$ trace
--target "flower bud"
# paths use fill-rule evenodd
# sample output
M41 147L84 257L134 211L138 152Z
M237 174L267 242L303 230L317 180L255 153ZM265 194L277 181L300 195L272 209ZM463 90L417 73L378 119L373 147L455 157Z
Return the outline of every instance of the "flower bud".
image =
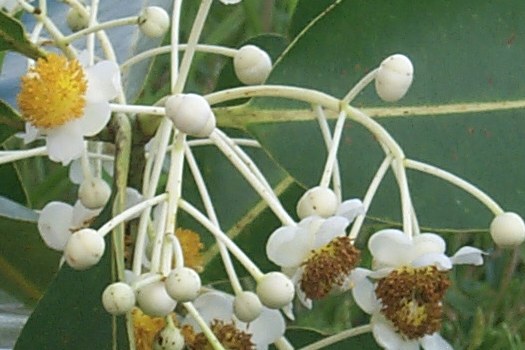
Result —
M327 218L335 214L339 204L338 198L331 189L319 186L316 186L306 191L298 202L296 210L300 219L303 219L309 216L316 215L325 218Z
M390 102L394 102L400 100L406 93L411 85L413 78L413 66L409 58L401 54L395 54L383 60L377 72L375 79L375 84L376 92L383 101Z
M78 195L79 199L83 206L89 209L100 209L106 204L110 197L111 193L111 188L105 181L100 178L96 177L91 177L83 180L80 186L78 191Z
M71 7L68 11L66 19L67 24L71 31L75 32L79 31L88 27L89 18L87 16L83 16L81 12L76 8L75 7Z
M169 324L161 330L155 337L153 344L153 350L183 350L185 343L184 337L179 329Z
M67 242L64 251L64 255L67 263L73 268L77 270L84 270L93 266L99 262L104 252L105 246L104 238L98 234L95 230L87 228L73 233Z
M293 300L295 289L293 284L287 276L280 272L270 272L265 275L258 281L256 289L257 294L264 306L273 309L278 309L283 307L290 303Z
M165 106L166 112L166 116L171 119L177 129L189 135L197 137L208 137L215 128L216 124L215 117L207 101L202 96L195 94L178 94L169 97L166 101Z
M514 247L524 242L525 238L525 224L522 218L518 214L511 212L506 212L496 216L493 220L490 226L490 233L494 241L498 246L505 247Z
M254 320L261 314L262 310L262 304L259 298L255 293L248 291L244 291L236 295L233 303L234 313L235 315L240 321L248 323Z
M145 314L152 316L162 317L167 315L172 312L176 305L176 301L169 296L162 281L156 281L139 288L136 293L138 305Z
M102 295L102 302L104 307L107 312L113 315L121 315L131 311L131 310L135 304L135 294L132 288L128 284L121 282L115 282L117 283L110 284L104 291Z
M172 270L165 281L166 290L170 297L180 302L185 302L194 300L198 296L201 285L201 281L199 276L193 269L185 267L179 267Z
M160 37L164 35L167 31L169 27L170 23L170 19L168 14L163 8L156 6L151 6L144 9L139 17L139 27L142 33L147 36L153 38Z
M233 62L235 72L238 78L243 84L252 85L262 84L268 77L271 71L272 67L271 59L267 53L258 47L253 45L247 45L240 48L235 55Z

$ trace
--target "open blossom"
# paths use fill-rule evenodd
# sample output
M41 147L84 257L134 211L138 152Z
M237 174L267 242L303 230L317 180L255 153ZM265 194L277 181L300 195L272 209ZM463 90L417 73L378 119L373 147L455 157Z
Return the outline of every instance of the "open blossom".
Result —
M450 284L447 274L454 264L466 264L479 265L483 263L482 253L479 249L471 247L462 247L451 258L445 254L446 244L440 236L430 233L423 233L410 238L401 231L393 229L378 231L370 238L368 246L373 257L374 271L358 268L352 272L351 280L354 285L352 292L356 303L366 312L372 315L371 320L373 334L378 344L387 349L395 350L402 349L417 349L421 346L426 350L445 350L453 348L439 334L442 315L442 301L445 293Z
M364 208L360 200L354 199L343 202L334 216L324 219L318 216L309 216L303 219L298 225L281 227L272 233L267 242L266 251L269 259L281 267L286 274L300 287L296 289L299 300L307 307L311 307L312 299L320 299L327 295L333 288L342 287L348 276L359 260L359 252L353 245L351 241L346 235L345 229L354 220L357 215L364 213Z
M228 349L253 349L262 350L267 349L269 345L277 340L284 335L285 329L285 322L283 317L279 311L270 309L263 307L262 312L258 318L248 324L240 321L233 315L233 296L219 291L212 291L201 295L192 302L201 316L210 327L223 346ZM181 323L187 327L183 332L186 339L186 344L189 349L209 349L206 346L208 343L204 335L200 333L200 328L195 320L189 314Z
M41 135L45 136L48 155L51 160L67 164L72 160L80 157L84 149L83 136L95 136L103 129L109 120L111 114L109 101L117 96L120 88L120 76L118 64L108 61L102 61L88 68L83 68L80 62L75 59L70 60L63 56L52 53L45 58L40 58L22 79L18 102L22 115L26 121L26 133L24 139L26 143L31 142Z

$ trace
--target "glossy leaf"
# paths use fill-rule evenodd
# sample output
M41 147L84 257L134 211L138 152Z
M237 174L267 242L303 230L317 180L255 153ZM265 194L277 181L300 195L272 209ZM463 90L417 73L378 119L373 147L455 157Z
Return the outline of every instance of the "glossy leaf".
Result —
M0 51L9 50L15 51L30 58L35 59L45 56L45 52L30 42L26 37L23 26L18 20L8 15L4 12L0 10Z
M14 133L23 129L24 125L20 115L11 107L6 103L0 99L0 123L2 126L0 129L0 144L4 142L8 138L14 134Z

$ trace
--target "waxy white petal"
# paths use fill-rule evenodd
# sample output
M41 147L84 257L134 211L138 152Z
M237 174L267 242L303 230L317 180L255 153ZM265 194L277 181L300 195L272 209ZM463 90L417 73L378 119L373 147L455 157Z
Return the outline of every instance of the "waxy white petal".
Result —
M399 266L408 264L411 262L412 240L401 231L393 229L385 229L377 232L370 237L368 244L369 249L375 261L375 263L381 266L385 265L388 266Z
M483 264L483 258L484 252L477 248L468 246L464 246L457 251L451 258L452 263L456 265L457 264L467 264L474 265L478 266Z
M356 268L351 272L350 277L350 282L353 287L352 292L353 297L358 306L365 312L369 314L372 314L378 310L380 306L379 302L375 294L375 289L374 285L367 277L371 271L363 268Z
M297 226L285 226L274 231L267 241L266 252L269 259L276 264L283 267L290 267L299 266L311 249L312 245L312 237L307 232L307 231Z
M98 63L93 66L86 68L85 71L88 83L88 86L86 94L86 100L88 104L97 102L108 101L114 98L118 95L120 87L120 74L118 65L114 62L105 60Z
M337 210L335 215L345 217L351 222L359 215L365 214L365 209L363 204L361 200L357 199L351 199L345 201L341 203Z
M453 350L453 348L440 334L436 332L435 334L425 336L420 339L420 343L424 350Z
M323 221L321 225L317 231L315 235L315 241L313 247L314 249L322 247L328 244L332 240L337 237L345 235L345 230L351 222L347 219L340 216L333 216Z
M388 350L419 350L419 343L414 340L406 340L398 333L395 330L389 322L381 316L377 315L373 315L371 323L373 324L372 331L373 335L377 343L384 348Z
M62 162L63 165L67 165L73 160L80 157L85 148L82 133L75 123L69 122L60 127L50 129L46 129L47 136L46 143L48 154L50 159L57 162Z
M43 209L40 214L38 221L38 228L41 236L47 246L53 249L61 251L63 250L71 234L70 228L73 212L73 208L72 206L62 202L49 202Z

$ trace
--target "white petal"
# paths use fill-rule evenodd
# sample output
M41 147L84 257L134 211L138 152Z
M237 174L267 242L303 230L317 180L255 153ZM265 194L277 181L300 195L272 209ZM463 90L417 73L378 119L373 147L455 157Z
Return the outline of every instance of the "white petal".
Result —
M109 103L105 101L93 103L87 103L84 110L84 115L76 121L78 123L83 135L86 136L93 136L99 133L106 125L109 121L111 114Z
M411 255L409 253L412 248L412 240L401 231L393 229L385 229L377 232L370 237L368 244L369 249L375 261L378 265L395 266L405 265L409 263L411 259Z
M413 340L405 340L400 334L396 332L390 324L381 316L377 316L372 318L373 325L372 329L373 335L377 343L384 348L388 350L418 350L419 346L418 342Z
M451 258L453 264L461 264L482 265L483 263L483 256L484 252L477 248L468 246L466 246L459 249Z
M316 233L324 222L326 220L318 216L308 216L299 222L298 226L304 229L313 237L314 237Z
M83 206L79 200L77 200L73 208L72 217L71 222L72 228L77 229L88 226L90 222L94 218L99 215L102 209L94 209L96 210L89 209Z
M312 237L307 232L307 231L297 226L285 226L278 229L272 233L267 242L266 248L266 252L269 259L276 264L283 267L292 267L300 265L310 250L312 245Z
M425 336L420 339L420 343L424 350L453 350L453 348L440 334L436 332L435 334Z
M415 259L422 255L432 253L437 253L444 254L446 249L446 244L442 237L438 235L431 233L422 233L424 234L415 235L413 238L413 259Z
M62 126L57 128L47 130L47 142L46 144L49 158L54 161L58 162L62 162L63 166L69 164L72 160L80 157L85 148L82 134L80 129L73 123L69 122Z
M72 206L62 202L49 202L43 209L40 214L38 221L38 228L41 236L47 246L53 249L61 251L63 250L71 234L70 228L73 212L73 208Z
M358 306L366 313L371 314L375 312L379 307L379 303L376 297L375 293L375 289L374 284L366 277L370 274L370 270L365 269L361 268L356 268L351 272L350 277L351 284L353 285L352 292L353 297Z
M335 215L345 217L351 222L359 215L365 214L365 209L363 203L358 199L350 199L352 200L347 200L341 203L337 210Z
M221 320L228 323L231 323L233 315L233 296L217 291L212 291L201 295L194 300L193 304L204 320L208 325L213 319ZM199 331L200 329L193 317L189 316L184 322L191 325Z
M332 216L325 220L321 225L315 235L315 242L313 246L314 249L322 247L328 244L332 240L336 237L344 235L345 231L351 221L343 217L339 216Z
M288 304L281 309L285 316L292 321L296 320L295 319L295 317L293 313L293 304L292 302Z
M249 324L247 329L252 335L252 340L256 345L257 350L274 342L279 338L285 334L285 322L283 317L278 310L271 310L265 307L264 307L260 316Z
M419 257L412 262L412 266L416 267L422 267L426 266L435 265L438 269L442 271L449 270L452 268L452 263L451 259L444 254L436 253L429 253L431 254L426 254Z
M118 65L111 61L102 61L86 69L86 74L88 82L88 88L86 94L86 100L88 103L93 102L97 102L108 101L114 98L118 95L120 86L120 75Z
M38 136L40 136L40 132L39 129L34 126L30 123L25 123L25 132L22 136L25 145L26 144L30 143L37 139Z
M76 159L71 162L71 163L69 167L69 178L72 183L79 185L83 180L83 176L81 163L80 159Z

